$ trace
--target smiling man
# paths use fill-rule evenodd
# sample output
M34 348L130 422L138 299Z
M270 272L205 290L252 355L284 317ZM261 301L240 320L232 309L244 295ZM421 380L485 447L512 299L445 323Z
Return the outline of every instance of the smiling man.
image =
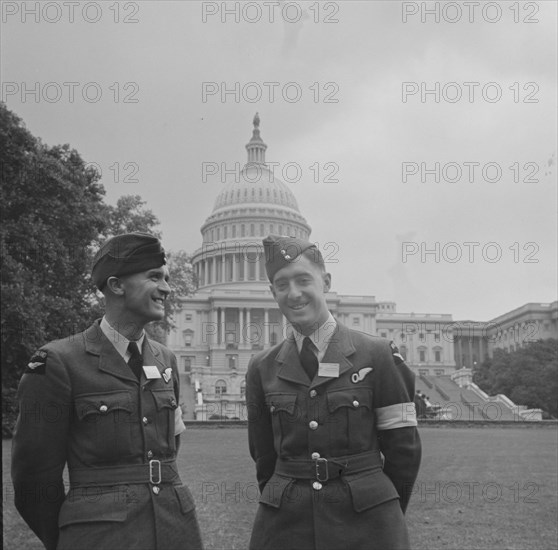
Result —
M105 296L106 310L104 317L84 332L47 344L33 355L23 375L19 389L20 412L13 438L12 471L17 509L48 550L103 549L149 550L198 549L202 546L192 495L180 479L175 461L181 432L185 429L179 406L179 379L174 355L164 346L147 338L144 328L147 323L163 319L165 301L170 292L168 270L163 249L158 239L148 234L132 233L114 237L102 245L93 261L92 280ZM70 488L65 495L63 471L67 464Z
M263 241L271 291L281 311L292 326L292 331L284 342L254 356L248 367L246 389L250 451L255 463L261 495L250 542L250 550L402 550L410 548L404 515L420 463L421 450L414 405L414 377L393 343L387 340L348 329L334 319L327 307L326 295L332 285L319 250L309 242L291 237L270 236Z

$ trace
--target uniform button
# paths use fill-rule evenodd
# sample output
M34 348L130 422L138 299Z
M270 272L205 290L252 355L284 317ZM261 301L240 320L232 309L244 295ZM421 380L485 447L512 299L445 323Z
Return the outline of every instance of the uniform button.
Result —
M275 406L271 405L273 406L270 406L270 411L272 414L275 410Z
M318 422L313 420L309 422L309 428L313 430L316 430L318 427Z
M310 390L309 394L311 398L313 398L317 396L317 391L313 389L311 390Z
M314 481L312 485L313 489L317 491L322 489L322 484L319 482L318 481Z
M311 458L314 460L319 459L320 457L320 453L316 452L314 452L311 454Z
M359 401L358 400L354 400L352 404L356 409L359 405Z
M101 405L99 409L100 412L102 413L106 413L108 411L108 407L105 405Z
M154 494L158 495L160 491L160 488L157 486L153 486L152 490Z
M150 458L154 457L153 456L153 453L150 449L147 453L147 457Z
M171 406L176 407L177 405L176 401L173 399L172 398L171 405Z
M144 425L146 425L150 422L149 421L147 417L143 417L142 421Z

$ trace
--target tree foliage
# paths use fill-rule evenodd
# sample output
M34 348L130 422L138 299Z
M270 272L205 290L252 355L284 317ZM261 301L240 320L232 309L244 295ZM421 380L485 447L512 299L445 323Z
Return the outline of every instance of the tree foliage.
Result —
M2 155L0 190L0 208L2 219L0 231L0 243L2 254L1 278L2 314L1 320L2 340L1 360L4 414L9 423L13 420L15 388L28 359L35 349L47 341L63 337L74 331L83 329L89 322L94 289L87 274L91 253L91 244L105 228L107 208L103 202L104 188L98 183L99 175L95 170L87 167L78 153L67 145L48 147L30 133L19 118L0 103L0 148Z
M541 408L553 417L558 417L558 342L555 338L533 342L513 352L506 352L499 349L495 350L493 358L485 360L477 369L474 374L474 381L485 391L490 394L503 393L517 404L526 406L530 408Z

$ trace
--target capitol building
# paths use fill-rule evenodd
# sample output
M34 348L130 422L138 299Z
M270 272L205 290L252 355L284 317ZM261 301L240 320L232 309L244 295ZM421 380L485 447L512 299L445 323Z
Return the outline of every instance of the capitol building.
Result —
M198 280L198 289L194 294L182 299L182 308L175 318L176 326L169 335L167 344L177 357L183 386L182 395L195 392L187 415L189 419L245 418L245 375L250 358L257 352L281 341L289 329L270 291L265 269L262 241L268 234L288 235L311 240L311 226L299 209L296 198L288 186L276 177L266 164L265 157L267 147L260 135L260 118L255 114L252 137L246 146L247 160L238 178L224 186L216 198L213 209L201 227L202 245L192 255L193 270ZM428 314L398 313L394 302L377 300L372 295L358 296L328 292L327 299L329 308L335 318L350 328L388 338L394 341L417 376L437 376L454 375L458 367L472 367L473 353L456 357L456 324L450 314ZM473 341L469 339L465 345L470 350Z

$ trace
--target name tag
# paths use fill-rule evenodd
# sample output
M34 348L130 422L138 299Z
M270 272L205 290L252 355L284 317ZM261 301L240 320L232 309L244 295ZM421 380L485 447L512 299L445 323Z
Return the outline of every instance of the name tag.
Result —
M156 366L143 366L143 370L147 379L154 379L161 378L161 376L160 372Z
M318 376L325 377L332 377L336 378L339 377L339 363L319 363Z

